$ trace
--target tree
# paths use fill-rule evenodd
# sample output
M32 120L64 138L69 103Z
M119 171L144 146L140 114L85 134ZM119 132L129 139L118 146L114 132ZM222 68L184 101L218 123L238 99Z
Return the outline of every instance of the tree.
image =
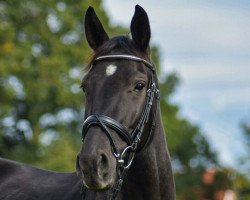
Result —
M162 118L166 134L168 145L172 159L172 163L175 174L175 178L177 194L177 199L189 200L199 199L201 190L207 190L202 183L202 175L207 168L213 167L218 165L217 158L215 152L211 150L210 146L202 132L200 130L198 126L191 123L179 114L179 106L171 103L170 98L176 90L180 82L177 74L173 73L166 76L160 81L161 101L161 106ZM161 74L160 61L158 49L155 46L152 50L153 54L152 55L153 59L158 67L159 74Z
M235 187L239 193L240 199L246 200L250 200L250 153L247 153L249 154L245 156L241 158L240 157L240 161L241 171L237 171L235 178ZM250 152L250 121L248 120L247 120L241 124L241 127L243 131L243 136L248 152Z
M247 121L242 124L243 134L244 139L246 146L246 147L249 151L247 152L250 152L250 119L247 123ZM245 170L249 178L250 178L250 154L249 154L244 158L243 158L241 162L242 162L242 163L246 169Z
M9 1L0 1L1 18L0 35L0 54L1 58L0 65L1 83L0 87L1 97L0 102L1 106L0 115L1 120L0 135L1 146L0 155L9 157L13 159L31 163L45 156L44 147L57 138L62 134L70 134L78 147L80 143L79 135L83 110L82 106L84 101L79 87L81 79L83 66L83 61L87 62L90 51L85 40L82 39L83 33L82 24L84 12L91 2L82 0L74 1L61 1L55 0L48 2L49 1L11 0ZM104 22L104 25L108 32L112 32L114 28L108 26L109 22L107 17L102 8L101 1L95 1L92 5L97 8L97 12Z
M0 2L0 95L0 156L28 163L48 169L64 171L74 170L75 157L80 148L81 139L80 135L83 112L84 99L79 87L83 73L83 65L86 64L91 53L86 41L82 39L84 31L82 27L83 15L89 5L95 6L96 11L109 35L127 33L127 28L111 26L102 5L102 1L78 0L74 1L70 0L65 1L53 0L49 1L39 0L10 0ZM160 83L161 91L161 101L162 115L169 147L172 157L178 195L178 199L195 199L201 183L201 175L206 168L217 164L216 157L198 126L192 124L186 119L179 116L179 107L170 102L170 98L179 84L179 80L176 74L170 74ZM158 47L153 46L152 51L152 57L160 72L160 63Z

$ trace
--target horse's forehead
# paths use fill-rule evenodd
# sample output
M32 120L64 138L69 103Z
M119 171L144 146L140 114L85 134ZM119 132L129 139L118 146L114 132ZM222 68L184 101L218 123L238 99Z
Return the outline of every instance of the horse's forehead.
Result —
M137 74L138 72L146 74L146 67L141 63L130 61L116 61L112 62L103 62L98 65L100 66L96 66L96 70L99 75L106 77L114 77L122 75L128 75L132 76Z
M106 68L105 72L106 76L112 76L114 73L115 75L115 73L117 70L117 65L113 64L109 64L105 66L107 67Z
M110 83L111 80L114 83L127 83L128 81L133 80L138 76L146 78L148 73L147 74L147 69L144 64L138 62L128 61L103 61L95 64L91 70L86 74L85 75L83 79L83 82L88 83L86 82L99 83L105 84L103 82Z

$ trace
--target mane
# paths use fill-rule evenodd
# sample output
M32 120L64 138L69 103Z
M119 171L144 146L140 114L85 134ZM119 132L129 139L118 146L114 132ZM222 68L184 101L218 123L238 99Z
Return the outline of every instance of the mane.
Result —
M90 59L89 63L85 66L84 71L88 71L90 69L91 65L96 58L100 56L106 55L117 54L125 54L132 55L140 57L145 58L147 59L147 55L144 54L146 53L139 52L136 48L133 42L129 37L130 36L117 36L112 38L107 41L94 52Z

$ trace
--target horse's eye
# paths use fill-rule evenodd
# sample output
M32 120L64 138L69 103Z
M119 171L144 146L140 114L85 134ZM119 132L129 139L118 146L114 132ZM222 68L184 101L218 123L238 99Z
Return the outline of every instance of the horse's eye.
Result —
M134 89L136 92L139 92L143 90L145 86L145 83L140 82L138 83L137 83Z

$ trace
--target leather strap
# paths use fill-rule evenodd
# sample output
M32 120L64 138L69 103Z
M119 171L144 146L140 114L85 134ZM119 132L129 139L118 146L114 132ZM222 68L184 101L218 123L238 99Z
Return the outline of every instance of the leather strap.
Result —
M109 55L97 57L92 64L91 69L92 67L96 62L104 60L112 60L116 59L121 60L130 60L143 63L147 67L154 73L155 73L155 68L153 64L154 63L151 63L144 59L140 58L136 56L130 55L126 55L120 54L122 55L117 54L119 55Z
M131 145L132 141L132 137L130 135L127 131L125 127L115 120L107 116L103 115L90 115L84 122L82 129L82 138L85 138L87 131L91 126L95 126L96 125L102 127L103 127L101 123L102 123L109 128L110 128L116 132L128 145Z

